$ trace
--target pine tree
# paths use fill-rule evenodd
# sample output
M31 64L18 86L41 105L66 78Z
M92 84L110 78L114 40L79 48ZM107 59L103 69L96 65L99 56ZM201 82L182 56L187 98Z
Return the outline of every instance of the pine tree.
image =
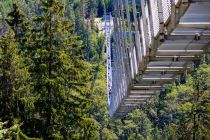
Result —
M7 23L11 28L14 32L15 34L15 38L18 43L18 47L20 48L22 52L26 50L24 49L27 38L28 26L28 21L26 20L24 12L20 10L20 9L17 3L14 2L12 5L12 11L8 13L6 21Z
M18 54L19 50L18 50L14 32L10 29L8 33L0 39L0 64L1 62L0 73L2 74L0 77L1 81L0 83L1 103L1 117L3 117L3 119L13 121L14 117L18 117L19 111L18 103L16 102L19 97L20 93L21 93L22 83L24 80L27 72L26 68L23 67L23 61L22 56Z
M18 41L20 41L20 37L22 34L23 33L21 25L23 23L24 19L24 15L19 9L16 3L13 3L13 10L9 13L7 17L8 17L6 20L8 24L13 30L15 34L15 39Z
M102 17L105 13L106 9L105 11L105 5L104 0L99 0L98 3L98 17Z
M203 64L191 75L188 75L185 84L180 84L177 86L173 86L171 92L166 96L165 105L167 106L167 110L169 110L167 115L172 117L172 121L169 122L171 123L166 123L169 125L168 130L171 126L171 128L175 129L176 137L178 138L189 139L200 139L204 138L207 139L210 137L208 133L209 128L209 124L208 120L210 119L209 116L210 110L208 109L209 107L209 87L210 83L209 78L209 74L210 70L209 65Z
M63 11L64 5L57 0L51 0L47 1L41 0L41 9L42 13L34 18L31 33L31 40L29 40L28 49L29 55L31 59L30 69L32 84L33 82L32 92L38 99L35 105L38 116L35 116L36 112L33 118L37 120L24 125L26 128L31 125L40 131L41 136L48 139L63 137L67 134L69 127L73 128L79 126L79 120L83 118L87 109L85 111L86 101L87 85L89 78L88 63L84 61L82 54L83 47L79 38L74 35L73 25L66 19L64 17ZM38 134L31 132L31 134L38 135Z

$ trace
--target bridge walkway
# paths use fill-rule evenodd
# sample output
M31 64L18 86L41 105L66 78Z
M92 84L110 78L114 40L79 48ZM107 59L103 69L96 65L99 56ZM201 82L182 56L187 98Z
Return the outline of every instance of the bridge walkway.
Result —
M173 82L179 80L181 75L193 69L195 62L199 62L205 54L209 54L210 42L210 0L134 0L130 1L126 0L114 0L114 6L115 10L114 15L114 46L112 50L113 57L112 68L112 87L110 95L109 113L111 117L123 117L135 108L141 103L152 97L159 95L161 90L163 90L165 85Z

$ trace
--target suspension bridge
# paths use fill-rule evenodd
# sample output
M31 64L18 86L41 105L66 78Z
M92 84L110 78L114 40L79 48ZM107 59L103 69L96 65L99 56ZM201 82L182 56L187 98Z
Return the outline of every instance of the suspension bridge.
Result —
M114 30L113 34L114 42L114 46L112 49L112 61L109 60L108 67L112 67L108 71L109 76L108 85L109 89L108 93L109 101L109 112L111 117L116 118L121 118L134 109L141 103L160 94L160 91L163 90L165 85L179 80L181 75L188 71L192 70L194 64L202 59L204 55L209 53L210 43L210 0L114 0L114 14L113 12ZM111 57L109 53L108 58ZM107 40L111 40L108 37Z

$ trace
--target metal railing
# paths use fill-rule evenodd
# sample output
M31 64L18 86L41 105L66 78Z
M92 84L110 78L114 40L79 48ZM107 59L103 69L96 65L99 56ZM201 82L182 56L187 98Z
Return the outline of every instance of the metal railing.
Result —
M159 93L164 84L170 83L180 78L179 75L190 69L191 62L195 60L199 61L204 51L202 50L209 47L209 43L205 38L210 38L210 34L209 24L205 22L201 23L201 25L194 25L188 22L180 24L180 21L185 21L182 19L190 18L191 15L186 15L188 14L187 10L191 11L196 10L200 12L200 16L199 21L202 22L204 17L210 17L210 12L206 14L204 9L209 5L210 7L210 0L204 3L194 0L194 4L189 1L183 0L140 0L142 10L138 11L136 3L137 0L115 0L114 3L114 41L112 69L112 93L109 108L110 116L121 117L137 106L142 101ZM201 37L201 39L196 41L194 38L201 34L196 32L201 30L205 30L206 34ZM197 3L199 9L193 9ZM194 33L189 35L189 31ZM142 95L142 93L148 94L150 95ZM134 97L139 97L139 99L134 99ZM152 91L153 87L157 90ZM182 42L190 42L187 44ZM199 45L199 43L203 43L203 45ZM193 52L191 49L197 50ZM202 12L205 14L202 17Z

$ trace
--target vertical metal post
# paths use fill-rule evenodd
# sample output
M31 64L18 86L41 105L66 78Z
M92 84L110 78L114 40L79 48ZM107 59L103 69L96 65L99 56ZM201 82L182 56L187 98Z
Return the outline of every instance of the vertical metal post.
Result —
M148 27L147 23L148 25L148 22L146 16L146 11L145 7L146 3L145 0L141 0L142 15L143 25L145 39L146 53L148 56L149 54L149 47L148 49L149 45L149 33L148 35L149 32Z
M123 49L122 47L123 52L123 56L124 60L123 58L124 63L125 67L124 65L125 71L125 82L124 80L125 84L125 93L127 93L127 88L129 84L130 71L128 59L128 57L129 59L128 54L129 56L127 48L128 48L128 46L127 37L125 24L124 9L124 5L123 0L119 0L120 2L120 12L122 20L122 28L123 40L122 38L123 44Z
M126 16L128 24L128 28L129 38L128 37L129 43L128 41L129 49L128 47L129 53L128 51L129 58L130 74L130 83L133 78L134 80L134 68L133 70L134 66L134 56L132 52L133 52L134 44L132 39L131 26L130 14L129 9L129 5L128 0L125 0L126 14Z
M139 30L138 26L137 15L136 4L135 0L132 0L133 12L134 21L135 31L135 36L136 46L135 44L136 48L135 46L136 50L137 62L137 72L138 70L138 66L142 61L142 52L140 38Z
M159 36L159 41L162 42L164 41L164 37L165 33L164 28L164 22L163 11L162 0L158 0L158 8L159 22L160 33Z
M110 105L110 99L112 91L111 92L112 88L112 72L111 57L111 38L110 40L111 32L111 19L112 21L111 13L108 14L110 15L105 14L104 16L105 20L105 28L106 44L106 49L107 61L106 59L107 65L107 93L108 101L108 105Z

